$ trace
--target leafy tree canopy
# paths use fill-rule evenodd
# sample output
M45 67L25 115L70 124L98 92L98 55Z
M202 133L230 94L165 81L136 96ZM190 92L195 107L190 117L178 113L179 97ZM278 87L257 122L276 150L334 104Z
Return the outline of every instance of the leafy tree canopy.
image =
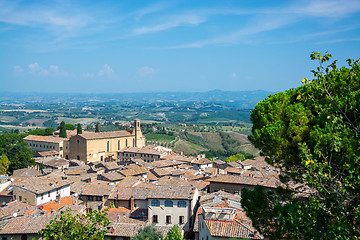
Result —
M10 163L10 162L5 154L2 154L0 157L0 175L4 175L7 174Z
M178 225L174 225L168 232L166 236L165 240L183 240L183 238Z
M147 225L140 229L137 234L133 237L132 236L131 240L163 240L163 236L161 232L154 226L150 225Z
M33 153L28 147L25 141L23 140L21 135L14 133L6 133L1 135L0 136L0 155L5 155L10 162L10 164L7 169L8 173L12 174L13 170L19 169L21 168L25 168L29 166L35 165L35 162L33 158Z
M63 121L60 123L64 122L65 126L65 129L68 130L75 130L76 128L76 126L72 124L66 123ZM57 129L60 130L61 128L61 124L59 125Z
M80 214L72 215L70 211L63 212L48 224L39 233L44 240L53 240L57 239L68 240L93 240L104 239L104 237L107 232L107 226L111 223L106 217L106 212L101 212L96 210L94 211L82 216Z
M330 54L323 55L313 52L310 58L319 62L319 66L316 71L312 71L315 79L311 80L304 78L302 86L272 95L257 104L251 115L253 126L250 140L267 158L268 163L277 166L282 170L281 179L284 183L306 183L313 191L305 201L298 197L296 190L289 190L279 189L274 192L266 192L261 187L256 189L252 192L244 189L242 193L242 204L253 221L255 227L271 238L283 237L297 239L349 239L360 235L360 131L359 127L360 119L360 60L355 61L347 60L349 67L337 68L336 61L327 66L323 65L331 58Z

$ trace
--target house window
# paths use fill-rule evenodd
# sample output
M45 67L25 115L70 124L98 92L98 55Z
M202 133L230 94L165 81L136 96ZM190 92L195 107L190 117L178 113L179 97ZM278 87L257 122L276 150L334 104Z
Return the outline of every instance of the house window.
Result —
M173 207L173 201L169 200L166 200L165 203L165 207Z
M120 140L118 140L118 150L120 150Z
M184 224L184 216L179 216L179 224Z
M135 145L135 139L133 139L133 148Z
M50 192L48 192L48 197L50 197Z
M93 196L88 196L88 201L93 201Z
M43 200L43 194L41 194L41 200Z
M166 224L171 224L171 216L167 215L169 216L166 216Z
M186 207L187 203L186 205L186 201L178 201L178 207Z
M109 140L108 142L107 140L107 152L111 151L110 150Z
M16 200L16 195L14 195L14 200Z
M78 145L80 142L79 138L77 141Z
M60 150L63 150L63 147L60 147Z
M153 215L153 223L158 223L158 215Z
M160 206L160 201L158 200L152 200L151 202L151 206Z
M22 196L19 196L19 201L22 201Z
M80 156L78 154L77 159L78 160L80 160Z
M125 144L126 148L128 145L128 140L126 139Z
M96 201L102 201L102 196L96 196Z

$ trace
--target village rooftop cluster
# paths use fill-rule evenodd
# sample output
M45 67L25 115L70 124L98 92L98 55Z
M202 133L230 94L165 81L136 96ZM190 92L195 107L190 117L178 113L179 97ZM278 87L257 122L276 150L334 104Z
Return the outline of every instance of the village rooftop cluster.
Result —
M140 228L146 225L153 225L165 235L174 224L178 224L185 238L201 239L221 239L240 238L259 239L263 238L252 225L251 221L246 215L240 203L242 188L252 189L257 185L261 185L268 189L274 189L282 185L279 179L279 170L267 164L263 157L228 163L220 160L209 161L204 155L186 156L172 151L172 149L153 145L145 146L145 139L141 132L140 121L135 119L133 131L99 132L85 132L78 134L74 131L68 131L68 138L60 138L55 131L54 136L38 136L30 135L24 138L30 148L36 151L36 167L15 170L12 176L1 176L0 191L0 236L4 239L40 239L38 232L56 216L67 210L75 214L85 214L94 210L108 210L107 216L111 222L105 239L128 239L136 234ZM308 190L305 185L291 186L306 196Z

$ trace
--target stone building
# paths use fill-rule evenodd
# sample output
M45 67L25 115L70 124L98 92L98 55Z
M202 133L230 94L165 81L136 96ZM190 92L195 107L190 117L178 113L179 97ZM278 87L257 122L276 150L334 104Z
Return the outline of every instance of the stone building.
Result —
M53 180L45 178L30 178L18 181L13 185L13 197L14 199L33 206L40 205L63 197L70 196L70 182L64 180L58 181Z
M29 147L31 150L35 150L37 153L53 151L53 152L57 152L59 157L66 157L68 154L67 138L62 138L55 136L45 136L29 135L24 138L24 139L27 143Z
M145 137L142 135L140 127L140 120L136 119L134 121L134 128L132 132L126 131L98 132L83 132L82 134L71 136L69 142L70 151L69 158L83 161L87 163L89 162L102 161L111 161L117 159L117 151L127 148L132 147L136 147L141 148L145 146Z

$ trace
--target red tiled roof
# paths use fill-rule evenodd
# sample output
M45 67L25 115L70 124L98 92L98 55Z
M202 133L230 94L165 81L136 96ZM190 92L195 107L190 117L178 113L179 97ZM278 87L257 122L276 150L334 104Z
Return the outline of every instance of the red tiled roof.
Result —
M53 136L43 136L33 135L29 135L22 139L32 141L44 142L57 143L63 142L62 141L66 140L66 138L62 138Z

